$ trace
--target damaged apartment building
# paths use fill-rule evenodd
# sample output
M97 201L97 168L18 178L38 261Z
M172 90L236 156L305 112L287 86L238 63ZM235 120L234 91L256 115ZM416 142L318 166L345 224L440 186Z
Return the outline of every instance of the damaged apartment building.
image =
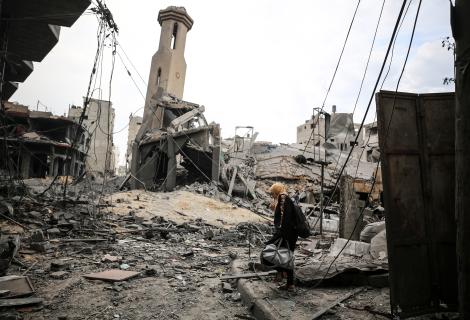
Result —
M87 106L82 123L86 129L89 137L89 141L87 141L88 156L86 160L86 168L88 173L101 176L108 175L113 175L115 170L115 157L113 139L113 135L115 112L110 101L95 99L91 98L88 102L84 102ZM84 107L70 106L67 117L78 123L84 109Z
M0 98L2 103L0 114L2 140L0 156L0 169L2 177L21 178L54 176L63 174L78 175L84 171L86 133L84 129L65 117L56 116L49 112L33 111L26 106L8 101L16 91L20 83L24 82L30 76L34 69L34 63L40 63L54 47L58 43L61 27L71 27L90 4L89 0L62 1L56 0L39 0L34 2L23 0L5 0L0 2L1 24L0 41L2 48L0 75L1 75ZM40 16L40 20L33 18Z
M365 125L358 136L359 125L354 123L352 113L341 113L337 112L337 107L333 104L331 113L326 112L323 108L315 108L312 117L303 124L297 127L297 143L305 145L313 146L314 150L317 149L317 158L320 153L321 146L325 148L327 154L344 153L350 150L353 145L357 145L359 147L354 149L353 156L361 161L374 162L378 162L380 157L378 142L378 138L377 121ZM358 138L356 143L355 141L356 135Z
M171 6L159 12L158 18L161 28L159 47L152 59L142 124L132 144L131 172L128 176L133 187L150 189L161 188L171 191L176 185L176 174L178 162L191 174L195 174L207 178L216 180L219 176L220 132L219 126L215 124L208 124L203 114L204 106L182 100L183 96L186 68L186 64L184 56L187 32L192 28L193 21L184 8Z
M2 176L10 176L24 179L29 178L43 178L49 176L66 175L77 176L83 173L85 168L87 132L84 128L66 117L54 116L51 112L35 111L31 110L26 106L5 101L5 126L8 134L4 137L5 151L1 153L7 157L2 168Z
M138 116L135 116L131 114L129 118L128 136L127 145L126 156L125 154L126 162L126 167L125 165L126 172L130 167L130 165L132 161L132 145L142 124L142 117Z

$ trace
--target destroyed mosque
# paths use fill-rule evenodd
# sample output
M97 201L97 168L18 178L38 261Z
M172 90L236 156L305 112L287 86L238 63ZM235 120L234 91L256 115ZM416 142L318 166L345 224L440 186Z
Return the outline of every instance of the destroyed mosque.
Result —
M1 77L0 198L0 319L470 319L469 218L466 212L467 182L466 121L470 121L468 91L468 49L470 45L469 4L458 0L450 4L455 44L446 40L456 58L455 92L406 92L383 90L386 63L394 51L394 40L413 0L404 0L377 80L362 119L348 106L335 105L316 107L305 113L305 122L289 129L297 135L294 143L279 143L259 140L257 127L243 123L233 128L222 128L216 119L206 119L204 101L185 101L186 59L192 48L187 43L195 22L184 6L169 6L158 11L152 36L161 32L156 53L145 57L149 71L141 114L132 111L123 130L117 125L125 112L110 93L115 65L107 76L102 61L119 58L132 82L134 64L120 46L118 25L123 28L103 0L74 0L0 0ZM59 41L62 28L74 28L78 19L87 15L96 17L98 46L82 103L69 105L62 116L44 108L39 99L34 107L15 99L22 86ZM109 76L109 96L103 94L102 79ZM370 104L375 102L376 116L367 123ZM327 93L328 97L342 58L342 51ZM121 132L126 131L125 150L120 150ZM360 4L359 0L346 37L345 46ZM302 226L309 233L299 237ZM381 24L383 5L376 28ZM416 7L416 21L422 1Z

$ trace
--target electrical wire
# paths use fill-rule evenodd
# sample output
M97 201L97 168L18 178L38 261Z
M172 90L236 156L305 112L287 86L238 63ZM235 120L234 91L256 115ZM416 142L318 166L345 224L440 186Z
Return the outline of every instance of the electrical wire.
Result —
M306 144L303 152L302 155L304 154L314 134L314 128L318 125L320 117L321 112L322 113L325 106L326 101L328 97L333 84L340 64L343 56L344 51L348 41L352 27L354 23L358 10L361 0L358 0L356 7L347 32L346 37L343 44L340 55L337 62L333 75L326 93L322 103L322 106L320 111L318 114L317 121L315 125L314 123L314 127Z
M372 42L369 52L366 64L359 88L357 96L355 102L352 114L352 118L354 118L354 116L358 103L359 99L361 95L364 83L367 73L369 66L370 61L375 44L376 38L381 20L384 7L386 0L383 0L379 15L379 17L376 25ZM340 159L343 151L342 147L340 153L338 156L335 167L333 171L335 174ZM349 134L349 130L344 139L344 145L346 142L347 138Z
M359 223L362 219L368 201L374 189L375 185L377 179L375 174L371 187L370 191L366 200L366 205L362 208L360 213L358 219L356 219L355 224L351 233L346 242L342 248L334 258L330 264L327 270L321 280L315 284L314 288L319 286L319 285L327 276L329 271L334 263L338 258L347 246L351 239ZM400 76L397 82L395 93L395 97L396 97L401 79L405 69L413 41L422 1L420 0L419 2L414 21L413 28L409 43L406 57L401 70ZM385 137L385 141L388 135L390 126L393 116L393 112L392 112L389 121ZM406 0L404 2L400 14L400 16L403 11L404 5L406 4ZM376 173L380 165L380 162L377 162ZM395 34L397 26L396 24L394 31ZM393 111L395 107L395 102L392 109ZM387 59L385 58L384 64ZM378 82L380 79L379 75ZM381 70L383 70L383 65ZM389 47L390 50L390 44ZM374 90L375 93L375 87Z

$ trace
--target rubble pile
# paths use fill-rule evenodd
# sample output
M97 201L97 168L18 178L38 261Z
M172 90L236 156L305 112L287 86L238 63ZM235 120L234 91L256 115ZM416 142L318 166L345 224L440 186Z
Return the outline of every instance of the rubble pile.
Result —
M0 293L4 282L13 288L0 299L0 311L3 303L11 303L3 311L14 319L29 318L29 314L34 315L34 319L60 318L63 314L80 314L86 317L109 317L134 319L137 313L142 319L157 314L164 318L179 314L182 309L198 309L190 312L201 313L208 311L213 303L231 306L228 311L249 318L247 311L239 304L240 294L228 283L221 285L218 278L228 271L232 260L262 245L272 232L270 225L262 222L247 222L233 223L219 215L219 221L206 221L200 218L193 218L180 211L172 213L173 217L153 215L144 219L139 212L152 208L145 202L148 197L159 193L137 194L129 193L132 201L115 193L104 195L98 205L83 195L76 202L69 198L65 204L58 199L52 200L51 196L40 199L36 197L13 197L10 201L15 209L9 220L1 219L3 233L17 233L17 244L9 254L10 262L4 271L8 276L0 278ZM160 292L163 286L167 296L153 309L135 307L155 297L150 296L135 300L141 293L142 288ZM19 295L24 300L18 300L17 285L10 282L17 279L30 284L32 289ZM82 289L92 293L96 304L83 303L77 293ZM213 301L209 303L200 301L195 292L203 293ZM210 195L211 191L202 184L193 188L205 190L201 194ZM66 300L70 310L63 310L56 306ZM36 180L36 189L29 189L30 194L37 193L42 190ZM163 196L162 201L171 201L170 197ZM132 301L133 308L126 307ZM92 279L108 279L115 279L98 281Z

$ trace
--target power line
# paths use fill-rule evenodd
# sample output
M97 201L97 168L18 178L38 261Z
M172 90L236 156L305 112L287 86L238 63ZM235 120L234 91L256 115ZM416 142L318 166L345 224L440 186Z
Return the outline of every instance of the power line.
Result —
M120 48L127 59L138 75L144 85L147 86L147 83L143 78L138 70L135 66L131 59L129 57L124 49L120 43L118 41L118 44L119 48Z
M411 48L414 37L416 27L422 2L422 0L420 0L417 9L412 32L409 43L406 57L396 86L394 103L393 106L385 137L385 141L387 138L392 118L393 118L393 111L395 107L396 96L402 76L406 67L407 62ZM330 264L324 276L314 287L317 287L327 276L329 271L334 263L344 250L350 241L352 237L354 232L363 216L366 206L366 205L362 208L359 216L355 223L354 227L350 235L345 244L340 251L334 258ZM372 193L377 179L375 174L373 181L370 191L366 200L367 201ZM406 0L404 0L400 16L406 3ZM381 162L377 162L376 173L381 163Z
M348 41L350 33L356 17L361 0L358 0L354 13L347 32L346 37L343 44L342 49L335 68L333 75L326 93L324 98L320 112L318 113L317 122L317 123L313 125L315 126L312 130L312 132L307 142L303 152L302 155L304 154L313 136L315 130L314 129L318 124L319 123L320 115L323 111L327 99L334 81L340 64L343 56L344 51Z
M366 64L362 79L360 85L359 89L355 102L354 108L352 114L353 120L354 118L354 114L356 110L358 102L362 92L363 85L365 80L369 65L373 50L375 44L376 38L381 20L384 7L385 3L385 0L383 0L375 30L372 42ZM336 173L336 170L343 151L342 147L341 150L336 162L335 168L334 168L333 172ZM349 130L344 139L344 143L346 143L347 138L349 134Z
M394 27L390 41L378 76L374 86L365 112L353 144L344 163L341 168L339 175L337 179L333 191L333 195L336 190L338 186L341 177L345 169L354 149L356 144L357 144L358 138L360 134L363 127L373 99L377 88L383 73L393 42L398 30L399 23L403 14L407 0L404 1L400 10L398 18Z

